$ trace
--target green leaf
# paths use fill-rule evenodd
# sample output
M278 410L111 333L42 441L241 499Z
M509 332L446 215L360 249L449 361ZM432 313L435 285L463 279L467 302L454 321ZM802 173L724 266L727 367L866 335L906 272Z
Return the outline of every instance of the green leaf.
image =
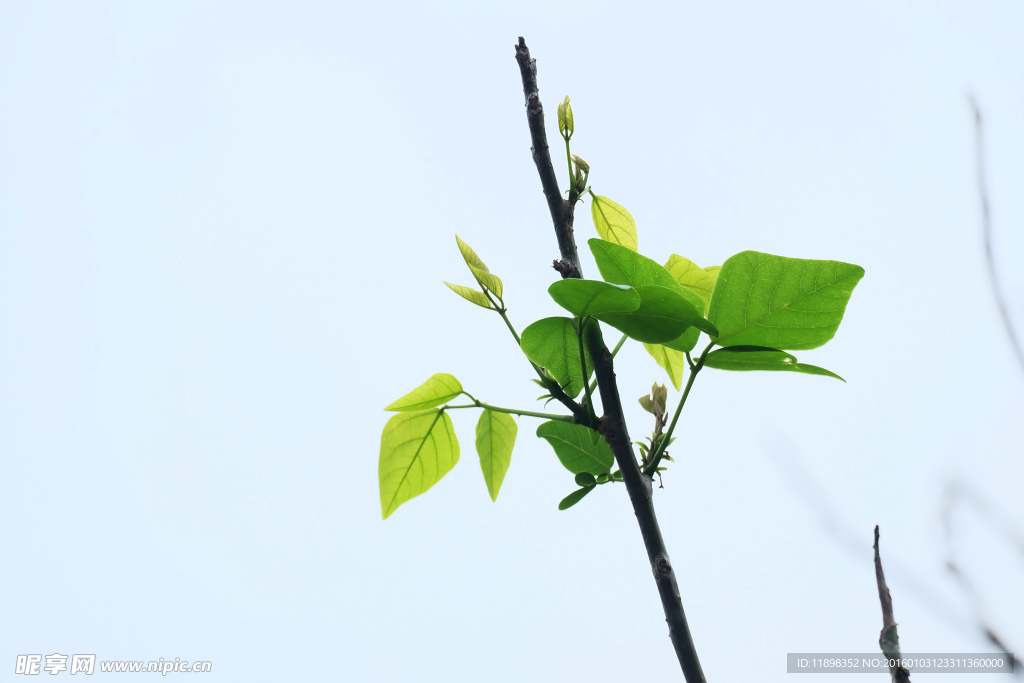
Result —
M617 285L595 280L569 278L554 282L547 290L555 302L577 316L595 315L611 312L625 312L634 311L640 306L640 295L633 289L625 285Z
M490 302L484 294L484 293L466 286L454 284L445 281L444 283L452 290L467 300L477 305L488 309L492 308Z
M618 245L636 252L638 248L638 238L634 219L624 207L605 197L592 194L591 211L596 231L602 240Z
M464 390L458 379L448 373L438 373L433 375L421 385L401 398L388 405L384 410L406 412L420 411L441 405L460 395Z
M655 345L644 343L644 347L647 351L667 373L672 383L676 390L680 390L682 385L682 380L686 363L685 355L681 351L668 348L662 345ZM689 328L695 330L697 328Z
M517 425L513 418L508 414L484 410L479 419L476 429L476 447L485 481L492 501L496 501L501 485L509 466L517 432Z
M641 305L633 315L645 315L653 317L672 318L684 323L683 327L675 326L676 332L665 336L671 326L661 326L660 331L650 330L650 325L643 325L640 334L651 338L635 336L610 320L605 321L638 340L649 343L660 343L674 339L683 333L686 326L694 326L712 335L717 335L717 328L702 316L703 302L697 294L681 286L668 270L654 261L628 249L602 240L593 239L588 242L603 279L611 283L629 285L641 294ZM671 295L650 287L657 287L670 291ZM651 332L645 335L643 328Z
M452 469L459 459L459 446L451 419L443 410L428 410L420 412L399 414L392 417L385 426L382 434L379 464L379 481L382 515L385 520L402 504L427 491Z
M561 512L572 507L582 500L582 499L596 487L591 486L578 489L567 496L559 503L558 508Z
M582 472L575 475L575 481L578 486L589 487L596 485L596 481L595 476L587 472Z
M749 345L792 350L811 349L823 345L833 337L842 319L852 291L864 274L863 268L844 262L787 258L746 250L731 257L722 265L711 301L708 318L719 328L717 343L723 346Z
M641 298L641 303L637 310L630 313L610 313L595 315L594 317L618 329L630 337L639 341L649 343L662 343L677 339L690 325L715 330L700 314L695 307L676 290L658 285L640 285L635 288Z
M673 254L665 265L666 269L681 286L697 294L704 303L704 307L700 312L706 314L717 277L717 272L713 274L708 272L684 257Z
M557 106L557 116L560 134L567 139L571 137L574 131L574 124L573 115L570 103L570 99L567 95L563 102Z
M575 475L585 471L595 475L608 472L614 463L614 457L605 439L597 432L585 426L568 422L551 420L543 423L537 428L537 436L545 439L551 444L563 466Z
M785 371L833 377L845 382L843 378L828 370L812 365L797 362L795 356L777 349L754 346L735 346L715 350L708 355L705 361L705 367L734 371Z
M562 317L552 317L537 321L523 330L521 337L521 348L530 360L547 370L570 397L576 397L584 388L580 358L580 347L573 319ZM594 365L588 348L584 349L588 372L592 372Z
M690 327L679 337L673 340L664 343L663 345L670 349L685 352L691 352L697 344L701 331L695 327Z
M464 260L477 281L483 287L494 293L500 299L503 295L503 282L495 275L491 274L488 268L471 247L456 235L457 243Z

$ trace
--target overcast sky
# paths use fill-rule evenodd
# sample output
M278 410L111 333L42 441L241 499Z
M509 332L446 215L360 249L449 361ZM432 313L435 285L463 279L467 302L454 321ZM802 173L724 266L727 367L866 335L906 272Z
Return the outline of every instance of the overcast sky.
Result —
M1024 383L992 297L982 246L969 93L984 108L995 253L1011 315L1024 331L1024 75L1024 8L1018 2L506 3L5 3L0 22L0 536L4 549L0 671L20 654L95 653L98 660L209 660L212 680L492 681L675 680L680 676L625 488L605 485L566 513L556 503L575 487L530 418L522 418L512 464L496 504L487 494L473 446L476 411L454 413L462 462L433 489L381 521L376 469L386 405L437 372L453 373L479 400L539 411L530 370L499 318L456 297L441 282L471 283L453 238L458 232L503 280L514 325L561 313L546 292L557 247L533 162L513 46L522 34L536 59L550 137L556 135L555 104L570 94L577 124L572 149L590 163L593 190L626 206L636 219L641 252L661 262L674 252L711 266L744 249L857 263L866 269L834 342L798 356L847 378L707 371L699 376L679 428L686 437L654 498L704 671L711 681L786 680L786 652L876 652L881 619L871 562L872 528L878 524L904 652L988 652L972 603L947 572L940 512L948 482L957 480L986 500L992 514L1024 527ZM1024 650L1024 556L977 509L961 502L953 509L955 556L1008 645ZM634 440L653 428L635 399L667 378L638 344L619 354L616 369ZM576 224L585 275L598 276L584 241L595 235L586 206Z

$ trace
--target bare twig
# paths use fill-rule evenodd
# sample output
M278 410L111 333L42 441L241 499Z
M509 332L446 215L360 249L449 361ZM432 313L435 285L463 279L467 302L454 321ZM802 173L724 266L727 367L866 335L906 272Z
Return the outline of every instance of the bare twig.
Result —
M969 100L974 116L977 175L978 190L981 204L983 238L990 282L1000 315L1020 368L1024 372L1024 350L1018 337L1008 310L996 267L992 246L991 223L991 214L986 181L982 114L976 100L970 95Z
M964 593L970 600L973 606L978 627L988 641L1009 658L1017 675L1024 676L1024 669L992 625L993 621L979 593L968 576L960 567L955 558L953 547L952 512L958 501L964 500L971 503L979 513L994 526L999 529L1018 551L1024 550L1020 532L1008 520L999 520L986 503L976 493L961 482L954 480L947 484L942 510L942 519L946 548L946 568L955 579Z
M904 683L910 681L909 671L899 662L902 658L900 648L896 622L894 618L891 595L885 579L879 552L879 528L877 524L874 529L874 561L877 586L883 618L883 627L880 634L879 644L883 653L888 659L897 661L895 665L890 664L890 672L893 683Z
M604 342L597 324L584 327L585 340L593 357L604 413L599 423L599 429L610 446L620 470L638 522L669 626L669 634L686 680L690 683L705 683L705 679L688 626L673 568L666 550L651 498L651 480L640 472L628 433L617 388L612 356ZM555 265L562 277L582 277L573 231L573 206L562 197L555 177L544 128L543 109L538 93L535 60L531 58L524 40L521 36L515 49L522 76L533 155L547 200L562 257Z

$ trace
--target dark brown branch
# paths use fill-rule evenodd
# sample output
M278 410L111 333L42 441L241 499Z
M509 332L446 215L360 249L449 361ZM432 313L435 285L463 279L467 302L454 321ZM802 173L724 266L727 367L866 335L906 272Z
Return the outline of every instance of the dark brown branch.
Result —
M516 47L516 57L521 73L532 145L532 156L538 171L551 216L554 225L563 264L558 269L563 277L583 277L573 233L574 206L562 196L551 160L544 123L544 112L539 96L536 74L536 62L531 56L523 38L519 36L519 41Z
M584 339L593 357L604 414L599 423L599 429L611 448L621 473L639 525L666 616L671 640L687 683L706 683L687 623L674 571L663 540L653 506L651 479L642 474L632 449L617 387L612 356L601 336L597 322L585 326ZM527 116L533 144L533 155L546 195L562 258L556 267L563 277L582 277L573 231L573 207L562 198L552 166L543 123L543 108L539 98L536 77L536 66L521 36L515 52L521 70L527 109Z
M897 625L894 618L891 595L884 576L879 551L879 528L876 524L874 531L874 561L877 586L883 618L883 627L881 631L879 642L883 654L890 659L901 660L901 655L897 630ZM905 683L910 681L909 671L901 665L889 667L893 683Z
M982 229L986 260L992 289L1003 324L1021 370L1024 371L1024 350L1018 337L1008 310L996 267L991 238L991 215L986 183L982 115L974 97L969 97L970 105L974 114L977 178L982 214Z

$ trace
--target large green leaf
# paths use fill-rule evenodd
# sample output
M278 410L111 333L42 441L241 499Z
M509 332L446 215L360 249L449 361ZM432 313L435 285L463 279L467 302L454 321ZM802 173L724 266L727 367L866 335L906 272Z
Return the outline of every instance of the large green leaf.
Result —
M811 349L822 345L833 337L842 319L852 291L864 274L863 268L844 262L787 258L746 250L731 257L722 265L711 301L708 317L719 330L717 342L723 346L749 345L792 350Z
M639 341L649 343L661 343L676 339L691 325L714 333L715 329L679 291L658 285L651 284L634 287L640 296L640 305L635 311L628 313L609 313L593 316L618 329L630 337Z
M681 286L668 270L656 262L626 248L600 240L593 239L588 242L602 276L607 282L632 286L641 296L641 306L631 315L652 318L641 323L622 323L621 315L605 321L637 340L649 343L658 343L674 339L683 333L685 327L692 325L712 335L717 334L717 329L703 317L703 302L697 294ZM656 323L658 319L675 319L683 323L683 327ZM631 329L623 328L620 323L624 324ZM634 330L641 336L634 336Z
M629 286L612 284L601 281L570 278L554 282L549 288L549 293L556 303L577 316L595 315L612 312L625 312L634 311L640 306L640 295Z
M503 282L495 275L491 274L488 268L472 248L456 234L457 244L465 262L480 285L486 288L501 298L503 294Z
M466 286L454 284L444 281L444 284L448 286L451 290L458 294L467 300L479 306L490 309L492 306L484 293Z
M673 254L665 265L666 269L682 287L697 294L704 303L704 307L701 313L706 314L717 277L717 272L709 273L706 269L702 269L693 262L681 256Z
M638 238L634 219L626 209L612 200L602 196L593 195L591 205L592 218L597 232L601 239L621 246L636 252L638 248Z
M537 430L537 436L545 439L551 444L563 466L574 474L585 472L595 475L608 473L614 463L614 457L610 448L604 438L597 432L585 426L562 421L549 421L541 424Z
M402 504L427 491L452 469L459 459L459 446L451 419L443 410L428 410L414 413L401 413L392 417L385 426L382 434L379 464L379 481L382 515L385 520Z
M462 385L453 375L445 373L438 373L433 375L421 385L385 408L386 411L414 412L423 410L441 405L460 395L463 391Z
M682 380L686 363L685 355L680 351L668 348L665 345L644 343L643 345L646 350L667 373L672 383L676 390L680 389L682 385Z
M552 317L537 321L523 330L521 338L521 348L530 360L548 371L570 397L576 397L584 388L580 358L580 347L575 325L573 319L562 317ZM592 372L594 367L589 348L584 349L588 372Z
M735 346L718 349L707 355L705 362L705 367L734 371L785 371L833 377L845 382L842 377L826 369L816 366L797 362L796 357L781 350L755 346Z
M483 410L476 428L476 447L485 481L492 501L496 501L502 483L509 466L517 432L517 424L510 415L489 410Z

